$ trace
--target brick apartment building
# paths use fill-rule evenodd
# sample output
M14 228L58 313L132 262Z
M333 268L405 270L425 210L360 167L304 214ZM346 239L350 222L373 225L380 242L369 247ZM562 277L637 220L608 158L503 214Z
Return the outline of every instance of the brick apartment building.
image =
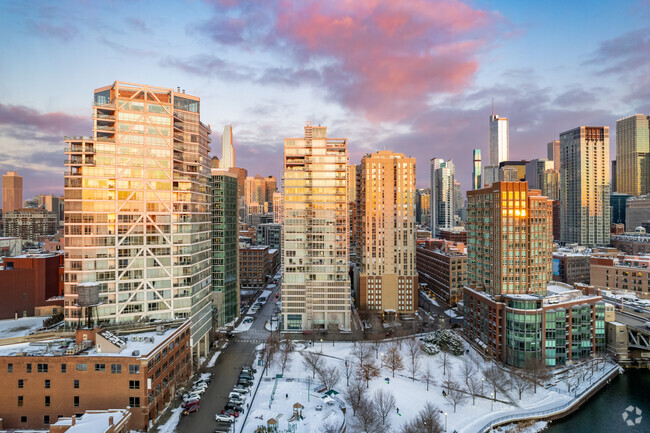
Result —
M616 257L601 257L595 256L591 258L591 285L597 288L602 288L628 290L644 298L650 295L650 257L646 256L635 256L622 254Z
M425 284L428 289L437 296L437 300L441 300L450 305L456 305L463 298L463 288L467 281L467 255L464 250L464 244L435 239L431 239L416 247L416 267L421 285Z
M53 235L57 233L58 225L58 220L57 213L53 212L49 212L43 209L33 209L21 209L4 213L3 218L3 230L4 236L12 236L19 237L25 241L36 243L39 237L45 235Z
M279 266L279 255L277 249L273 249L266 245L255 245L251 246L240 243L240 283L242 287L249 288L264 288L277 271Z
M590 278L590 254L571 252L560 252L553 252L553 280L569 284L580 283L589 284Z
M615 235L611 236L610 242L613 247L628 254L634 255L643 254L650 254L650 234L646 233L627 233L625 234Z
M467 240L468 236L466 229L452 228L454 229L441 229L439 235L441 239L453 242L467 244Z
M129 425L131 418L131 413L125 409L110 409L108 410L90 410L85 412L81 417L77 418L76 416L59 418L57 422L50 425L49 433L130 433Z
M0 417L7 429L43 429L56 422L58 418L82 414L88 410L104 409L114 407L130 407L132 429L148 430L149 422L156 418L191 374L190 345L190 320L161 323L128 331L124 328L111 332L97 328L77 330L74 340L57 338L53 340L0 346L0 381L4 388L0 396Z
M49 301L50 298L63 296L63 269L64 255L59 253L50 253L46 254L27 254L14 257L3 257L0 262L0 319L28 316L34 316L36 307L51 305L63 305L63 300Z

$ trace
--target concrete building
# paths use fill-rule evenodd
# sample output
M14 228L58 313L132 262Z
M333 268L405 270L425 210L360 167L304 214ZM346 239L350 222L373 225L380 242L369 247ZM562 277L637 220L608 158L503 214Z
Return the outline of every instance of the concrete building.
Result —
M282 229L282 225L274 223L264 223L266 224L261 224L256 227L256 241L258 244L267 245L273 249L277 249L281 253Z
M50 425L49 433L128 433L131 431L129 427L131 418L131 412L126 409L111 409L107 410L91 410L85 411L79 418L75 415L70 417L59 417L57 421Z
M448 230L441 230L439 238L445 240L456 243L461 243L467 246L467 229L460 227L456 227Z
M304 130L304 138L286 138L284 142L284 192L283 269L282 291L283 307L283 328L289 330L312 329L316 327L324 328L335 326L350 330L350 282L348 261L349 253L349 215L347 190L348 153L346 138L327 138L327 127L314 127L307 121Z
M359 173L360 184L357 190L357 223L359 227L355 241L360 259L360 286L355 300L360 311L396 314L411 314L418 310L418 280L415 264L415 207L416 183L415 158L407 157L403 154L389 151L380 151L362 157Z
M0 397L0 415L6 429L46 429L60 417L70 417L88 410L99 410L112 407L128 407L131 415L130 427L136 430L148 430L149 424L162 413L191 374L190 324L187 320L148 325L144 327L108 331L98 328L77 330L73 338L67 334L33 344L26 342L0 346L0 383L6 384Z
M472 183L472 189L474 190L479 189L483 187L482 182L482 168L481 149L473 149L473 160Z
M454 185L455 177L455 168L452 160L446 161L439 158L433 158L431 161L430 173L431 187L430 216L431 222L430 224L432 236L436 237L441 229L452 229L455 225Z
M616 180L618 192L635 196L650 194L650 116L642 114L637 114L626 118L618 120L616 126Z
M590 261L591 255L585 252L567 251L557 251L553 253L553 280L571 285L575 283L579 283L590 284Z
M495 295L509 293L536 293L544 296L547 283L551 277L552 227L552 201L541 195L540 190L529 190L526 182L497 182L487 188L467 193L468 207L468 283L483 286L489 295Z
M554 140L554 141L547 143L547 159L553 162L553 169L559 172L561 167L560 146L560 140Z
M474 287L464 287L464 314L463 329L470 341L475 341L486 354L515 367L525 367L528 362L536 360L544 360L546 365L552 367L590 356L595 353L602 353L605 349L605 304L600 296L586 295L570 286L555 283L548 286L548 296L525 294L517 294L491 295Z
M625 214L625 224L626 232L634 232L637 227L643 226L644 223L650 220L650 194L638 197L631 197L626 201ZM5 230L5 235L11 236Z
M221 140L221 158L219 162L219 168L226 170L229 170L236 167L235 156L235 149L233 143L233 136L232 125L225 125Z
M52 301L52 298L63 296L62 268L64 263L64 254L50 253L47 254L27 254L1 258L0 264L0 319L6 319L36 315L36 308L51 305L60 305L57 312L62 312L62 301Z
M610 178L611 176L611 191L614 192L618 192L617 181L617 164L615 159L611 163Z
M23 206L22 194L23 190L23 178L13 171L9 171L7 174L2 176L2 193L3 191L2 211L5 215L9 212L21 209Z
M0 257L9 257L18 256L22 251L22 240L17 237L0 237Z
M212 233L211 237L212 247L212 280L211 284L212 305L216 310L217 325L221 326L232 321L239 316L240 297L239 266L239 231L238 212L237 179L236 175L224 169L211 169L212 211Z
M609 257L593 256L590 261L591 285L597 288L606 289L615 289L628 291L642 297L650 295L650 256L637 256L621 254L615 257Z
M609 245L610 206L609 139L609 127L590 127L582 126L560 134L561 154L561 171L560 175L561 187L561 241L568 243L576 243L587 246Z
M240 245L240 280L242 288L265 288L279 269L279 253L277 249L273 249L266 245Z
M209 349L208 333L212 324L212 311L210 302L211 262L210 163L210 127L200 121L200 98L166 88L119 82L94 90L93 108L93 138L67 138L65 185L66 212L65 216L66 272L65 295L66 323L75 327L81 310L77 307L77 283L99 282L101 304L97 309L98 319L113 323L160 319L191 318L191 340L196 361L200 350L204 355Z
M622 234L611 236L611 245L615 248L630 255L650 254L650 233L625 233L627 234Z
M279 192L273 192L273 222L277 224L283 224L284 218L284 213L283 194Z
M553 241L560 241L561 237L561 207L560 200L554 200L552 205L553 213L552 223L553 231Z
M497 116L493 112L489 119L489 166L494 167L498 166L501 162L509 160L509 123L508 118Z
M436 300L441 301L451 306L456 304L463 299L463 288L467 282L467 256L464 244L446 241L437 243L435 239L418 246L416 252L416 266L420 284L426 287L436 296Z
M425 189L418 189L416 197L416 220L418 224L429 227L430 221L431 199L431 191L430 187ZM429 231L429 235L431 234Z
M559 171L554 169L554 164L553 160L535 159L534 160L527 162L525 166L525 179L529 184L529 188L534 189L540 189L542 194L552 200L560 200L560 192Z
M611 217L611 224L621 224L625 225L626 221L626 204L628 199L632 197L631 195L615 192L610 195ZM631 230L635 229L631 226Z
M37 244L41 236L57 234L58 220L57 213L49 212L44 209L29 209L23 208L4 213L3 218L3 234L7 237L18 237L27 242Z
M500 178L500 170L498 165L496 166L485 166L483 169L483 177L482 175L483 187L491 186L490 185L495 182L498 182Z

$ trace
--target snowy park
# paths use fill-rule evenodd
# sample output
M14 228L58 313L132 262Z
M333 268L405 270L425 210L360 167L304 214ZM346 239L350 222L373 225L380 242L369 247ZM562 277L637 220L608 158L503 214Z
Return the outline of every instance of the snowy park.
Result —
M510 415L523 417L530 413L562 408L611 371L614 365L600 358L549 371L541 364L522 370L509 370L483 359L453 331L447 330L429 334L423 337L353 343L349 342L303 342L286 339L270 341L260 347L265 370L241 433L269 432L339 432L345 422L348 432L432 432L445 431L463 433L478 432L492 421ZM536 423L537 428L543 428L545 423Z

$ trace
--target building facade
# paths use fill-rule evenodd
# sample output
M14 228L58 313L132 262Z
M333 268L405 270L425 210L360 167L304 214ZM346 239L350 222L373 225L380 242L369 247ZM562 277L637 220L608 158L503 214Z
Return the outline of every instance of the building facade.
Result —
M452 229L455 225L455 208L454 201L455 195L454 191L455 169L453 162L451 160L445 161L439 158L432 158L430 170L431 188L430 213L431 224L430 224L432 236L436 237L441 229Z
M314 127L308 122L304 129L304 138L286 138L284 142L284 156L283 191L284 195L283 268L282 294L283 304L283 327L287 330L311 329L317 327L337 326L344 329L350 329L350 278L348 273L349 237L347 182L348 153L346 138L327 138L327 127Z
M467 193L468 207L468 283L483 286L488 294L493 295L509 293L530 293L545 294L546 286L551 277L552 227L552 201L541 195L540 190L529 190L526 182L496 182L489 187Z
M3 218L3 234L7 237L18 237L25 241L38 244L40 236L53 235L57 233L58 225L58 218L57 213L49 212L44 209L30 209L23 208L4 213Z
M472 183L472 189L474 190L482 188L482 168L481 149L473 149L473 160Z
M590 255L585 253L571 252L565 252L559 251L553 253L553 280L571 285L575 283L580 283L589 284L590 280Z
M489 119L489 166L493 167L497 167L501 162L509 160L509 123L508 118L500 117L498 115L492 114Z
M282 225L274 223L265 223L257 226L256 231L257 229L256 241L258 244L267 245L273 249L277 249L281 253Z
M611 236L611 245L615 248L628 254L634 255L645 254L650 254L650 234L646 233L628 233Z
M553 162L553 169L559 172L561 167L560 146L560 140L554 140L554 141L547 143L547 159Z
M2 190L3 194L2 211L5 214L9 212L21 209L23 206L22 194L23 190L23 179L17 172L11 171L2 176Z
M650 194L650 116L642 114L637 114L626 118L618 120L616 126L616 170L617 192L637 196Z
M464 251L464 245L446 241L436 244L430 242L418 246L416 250L416 267L421 285L425 286L436 296L436 300L441 300L451 307L463 299L463 288L467 282L467 255Z
M611 224L621 224L625 225L626 221L626 204L628 199L632 197L631 195L616 192L612 192L610 196L611 216ZM631 228L633 231L634 227Z
M389 151L380 151L362 157L360 168L360 184L357 190L357 237L355 241L360 258L360 283L356 301L358 307L361 311L384 312L403 314L410 314L418 310L418 279L415 264L415 206L416 184L415 158L410 158L402 154Z
M200 120L200 99L171 89L119 82L94 90L93 113L93 138L73 137L67 139L65 185L65 244L66 249L65 296L65 320L72 327L79 318L80 310L77 306L77 283L99 282L101 305L97 309L99 320L113 323L157 319L191 319L191 340L196 356L199 349L205 353L209 349L208 332L212 324L210 299L211 267L210 160L209 156L210 128Z
M211 237L212 247L212 303L215 310L216 323L220 326L230 322L239 316L240 295L239 270L239 231L237 185L237 176L223 169L211 169L212 222L212 233Z
M233 143L233 136L232 125L225 125L221 140L221 158L219 162L219 168L226 170L236 167L235 162L235 149Z
M240 279L242 288L265 288L277 272L279 265L279 253L277 249L273 249L266 245L240 245Z
M597 288L606 289L615 289L628 291L636 294L640 297L650 295L650 257L646 256L635 256L622 254L615 257L605 257L593 256L590 263L591 285Z
M635 231L637 227L644 226L642 225L650 220L650 194L638 197L631 197L626 201L625 214L625 227L627 232L631 232ZM6 230L4 235L7 235Z
M576 243L585 246L609 245L610 206L609 139L609 127L590 127L582 126L560 134L561 156L561 171L560 175L561 189L561 241L568 243Z

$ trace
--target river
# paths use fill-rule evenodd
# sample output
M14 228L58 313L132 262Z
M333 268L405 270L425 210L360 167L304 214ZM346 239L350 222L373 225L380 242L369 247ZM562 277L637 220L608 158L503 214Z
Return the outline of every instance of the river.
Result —
M631 369L620 375L587 402L576 412L569 416L551 423L545 433L650 433L650 372L642 369ZM641 419L636 414L636 410L629 412L627 419L632 421L633 425L628 425L623 418L623 414L629 406L642 410ZM637 424L633 422L641 421Z

